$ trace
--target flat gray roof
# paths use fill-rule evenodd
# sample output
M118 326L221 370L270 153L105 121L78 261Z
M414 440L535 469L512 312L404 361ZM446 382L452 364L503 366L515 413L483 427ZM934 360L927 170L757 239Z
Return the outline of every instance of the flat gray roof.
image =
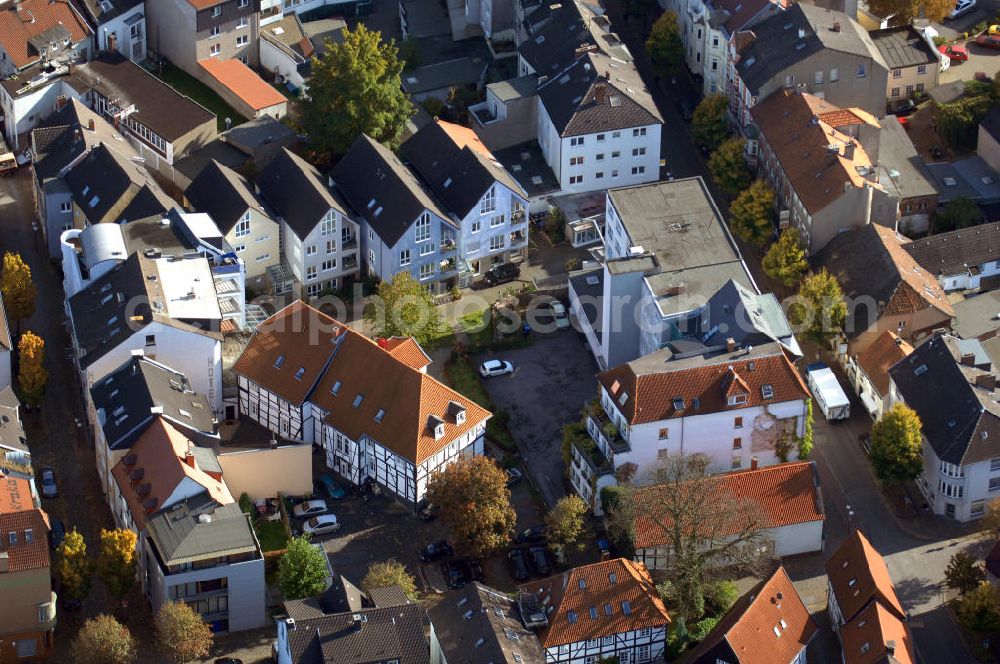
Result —
M926 196L935 196L938 192L936 184L923 159L917 152L907 132L894 115L888 115L883 119L879 139L879 162L888 174L888 182L882 181L888 189L895 188L902 199Z
M1000 313L1000 291L991 291L970 297L966 297L963 301L953 303L955 317L952 322L952 327L956 334L965 339L971 339L996 330L1000 327L1000 322L997 318Z
M923 64L937 64L938 57L918 31L909 25L899 27L870 31L869 35L885 61L889 69L898 69L916 66Z

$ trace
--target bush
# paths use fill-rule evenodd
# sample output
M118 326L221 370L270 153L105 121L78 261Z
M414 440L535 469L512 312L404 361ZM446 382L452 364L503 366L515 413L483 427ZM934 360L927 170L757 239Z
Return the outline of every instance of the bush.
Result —
M246 514L253 515L254 511L254 507L253 503L246 492L243 492L240 496L238 501L241 511Z
M691 630L690 635L691 639L699 642L705 639L718 622L720 618L713 617L703 619L697 622Z
M933 41L934 45L938 47L947 43L947 39L939 35L933 37Z
M577 257L572 257L567 260L565 264L565 268L567 272L570 272L581 269L582 265L581 259Z
M461 290L457 286L453 286L450 290L450 296L453 301L457 301L461 299L462 295Z
M739 592L735 583L729 580L722 580L709 584L705 590L706 614L713 616L720 617L726 613L733 605L739 597Z

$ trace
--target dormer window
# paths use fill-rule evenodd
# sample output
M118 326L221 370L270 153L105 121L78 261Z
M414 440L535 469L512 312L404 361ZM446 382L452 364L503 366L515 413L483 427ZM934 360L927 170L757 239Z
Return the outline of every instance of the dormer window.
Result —
M445 428L443 422L435 426L434 433L435 441L443 437L445 432Z
M441 418L431 414L428 418L428 428L433 434L435 440L441 439L445 433L445 423Z
M772 384L763 384L761 390L762 398L766 400L772 399L774 395L773 388Z
M683 411L685 408L685 403L683 397L674 397L673 400L673 408L677 411Z
M453 401L449 401L448 408L448 413L454 420L456 424L463 424L466 420L466 409L463 404Z
M731 395L728 400L728 405L732 406L745 405L747 402L747 395L740 393Z

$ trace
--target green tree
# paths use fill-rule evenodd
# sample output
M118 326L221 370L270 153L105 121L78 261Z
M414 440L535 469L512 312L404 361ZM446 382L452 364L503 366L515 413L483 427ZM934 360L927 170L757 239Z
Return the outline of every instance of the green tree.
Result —
M963 596L959 605L958 615L961 623L968 629L975 632L992 632L1000 627L1000 617L998 601L996 591L988 581L983 581L975 589L968 592Z
M375 562L369 566L366 574L361 583L362 588L366 593L374 589L383 588L393 586L400 586L408 598L415 601L417 597L417 589L414 577L408 573L404 565L393 558L388 560Z
M214 635L210 627L197 612L184 602L165 602L155 614L155 625L157 640L161 648L173 662L178 664L207 657L213 643Z
M740 595L739 591L735 583L730 580L719 580L708 584L705 589L705 608L708 615L719 617L723 615L733 606Z
M28 407L38 407L42 404L49 373L43 366L44 358L44 340L30 331L26 331L20 338L18 342L19 358L18 382L23 399Z
M129 529L102 530L100 534L101 544L101 550L96 566L98 576L105 584L110 594L119 600L123 599L135 584L137 571L136 538L135 532Z
M751 181L751 174L744 155L745 141L742 137L733 137L722 142L709 158L708 167L714 181L722 190L731 195L735 195L748 187Z
M422 346L430 346L442 335L446 328L440 312L435 305L433 297L424 286L414 279L410 273L404 271L396 274L391 281L384 281L379 284L376 298L365 308L365 320L371 325L375 335L381 338L387 338L395 336L411 336Z
M740 192L730 206L730 229L735 235L745 242L759 246L763 245L773 235L773 225L772 218L774 206L774 192L764 180L756 180L746 189Z
M781 232L777 241L771 245L763 259L762 267L766 275L782 283L785 287L790 287L798 283L809 267L805 249L799 231L792 226Z
M790 322L815 340L822 341L834 336L842 329L847 313L847 308L841 288L836 278L823 268L817 273L811 273L802 280L797 295L788 306L788 315Z
M427 501L439 507L441 519L461 546L465 546L478 555L483 555L498 549L507 544L516 522L516 515L510 503L510 492L506 485L507 475L492 459L484 456L473 456L459 459L431 475L427 485Z
M65 537L57 549L56 576L60 585L60 595L63 599L73 601L81 601L89 595L93 572L93 565L87 555L87 548L84 538L74 527Z
M877 477L885 483L896 484L912 480L918 477L923 468L922 452L921 423L920 418L914 410L902 403L897 403L873 426L871 434L871 461Z
M981 533L991 540L996 539L1000 536L1000 502L994 501L989 504L983 517L979 522L979 528Z
M394 149L398 146L404 126L414 110L401 85L402 64L394 41L382 42L380 32L369 30L360 22L355 30L344 29L341 43L327 41L323 56L313 57L308 99L301 104L303 129L318 153L342 155L362 133Z
M984 221L983 213L976 203L965 197L958 197L948 203L944 206L937 209L933 221L934 233L941 233L977 225Z
M959 551L951 557L945 571L945 578L947 586L964 594L974 590L986 579L985 573L977 558L965 552Z
M8 319L16 323L16 330L19 335L21 321L31 316L35 309L36 303L37 289L32 277L30 268L17 253L6 252L3 257L3 265L0 274L0 290Z
M669 10L662 13L653 25L645 46L657 76L671 76L677 73L683 63L684 51L677 14Z
M303 599L317 596L326 589L326 580L329 574L326 558L321 548L314 547L305 534L289 541L286 551L279 560L278 571L278 583L283 595L287 599Z
M711 150L715 150L729 135L728 98L725 94L717 93L705 96L695 109L692 120L692 132L696 143L706 147Z
M138 651L136 641L127 628L111 616L103 614L85 622L73 641L72 648L76 664L131 664L136 661Z
M585 529L585 518L587 510L587 505L579 496L572 494L560 498L545 517L545 523L549 531L549 542L557 548L562 549L578 541Z
M645 526L663 537L663 549L670 552L665 579L658 589L679 620L685 623L701 618L705 614L706 601L717 601L721 593L711 586L717 581L716 569L723 564L732 569L756 573L763 562L760 555L765 536L762 531L766 521L759 505L752 501L738 499L720 486L720 478L708 472L708 457L701 455L669 454L650 471L648 479L654 486L636 490L631 487L618 487L624 489L609 512L611 533L627 532L640 514Z
M798 459L803 460L808 459L811 454L814 445L813 416L813 406L812 399L806 399L806 416L804 426L804 435L798 441Z
M868 0L868 8L874 15L882 17L891 17L894 25L910 24L914 19L924 19L935 22L940 22L956 6L952 0Z

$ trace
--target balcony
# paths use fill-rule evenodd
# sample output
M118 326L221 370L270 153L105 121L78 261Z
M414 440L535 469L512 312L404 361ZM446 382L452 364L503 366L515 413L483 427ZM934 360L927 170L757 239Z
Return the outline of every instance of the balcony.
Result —
M439 270L442 276L446 275L453 272L457 271L458 265L455 257L452 257L447 259L439 261Z
M511 226L518 226L526 222L527 216L524 209L517 209L512 212L510 216L511 220Z
M474 117L479 124L485 126L497 121L498 119L493 113L489 106L488 102L484 101L468 107L468 110L471 116Z
M629 444L621 435L617 427L600 408L593 408L587 419L587 429L593 439L604 449L608 450L612 453L625 453L631 451Z
M453 253L457 251L457 244L453 238L444 238L440 244L439 253L444 254L448 254Z
M356 248L358 245L357 241L357 237L352 235L348 237L342 238L341 245L341 251L347 251Z
M344 259L342 264L344 271L350 271L358 268L358 259L357 254L352 254Z
M581 467L586 466L590 475L599 476L613 473L614 469L612 464L608 459L601 451L597 445L592 443L589 445L587 439L573 440L573 457Z
M521 248L527 244L527 233L524 231L517 231L510 234L510 244L511 248Z

